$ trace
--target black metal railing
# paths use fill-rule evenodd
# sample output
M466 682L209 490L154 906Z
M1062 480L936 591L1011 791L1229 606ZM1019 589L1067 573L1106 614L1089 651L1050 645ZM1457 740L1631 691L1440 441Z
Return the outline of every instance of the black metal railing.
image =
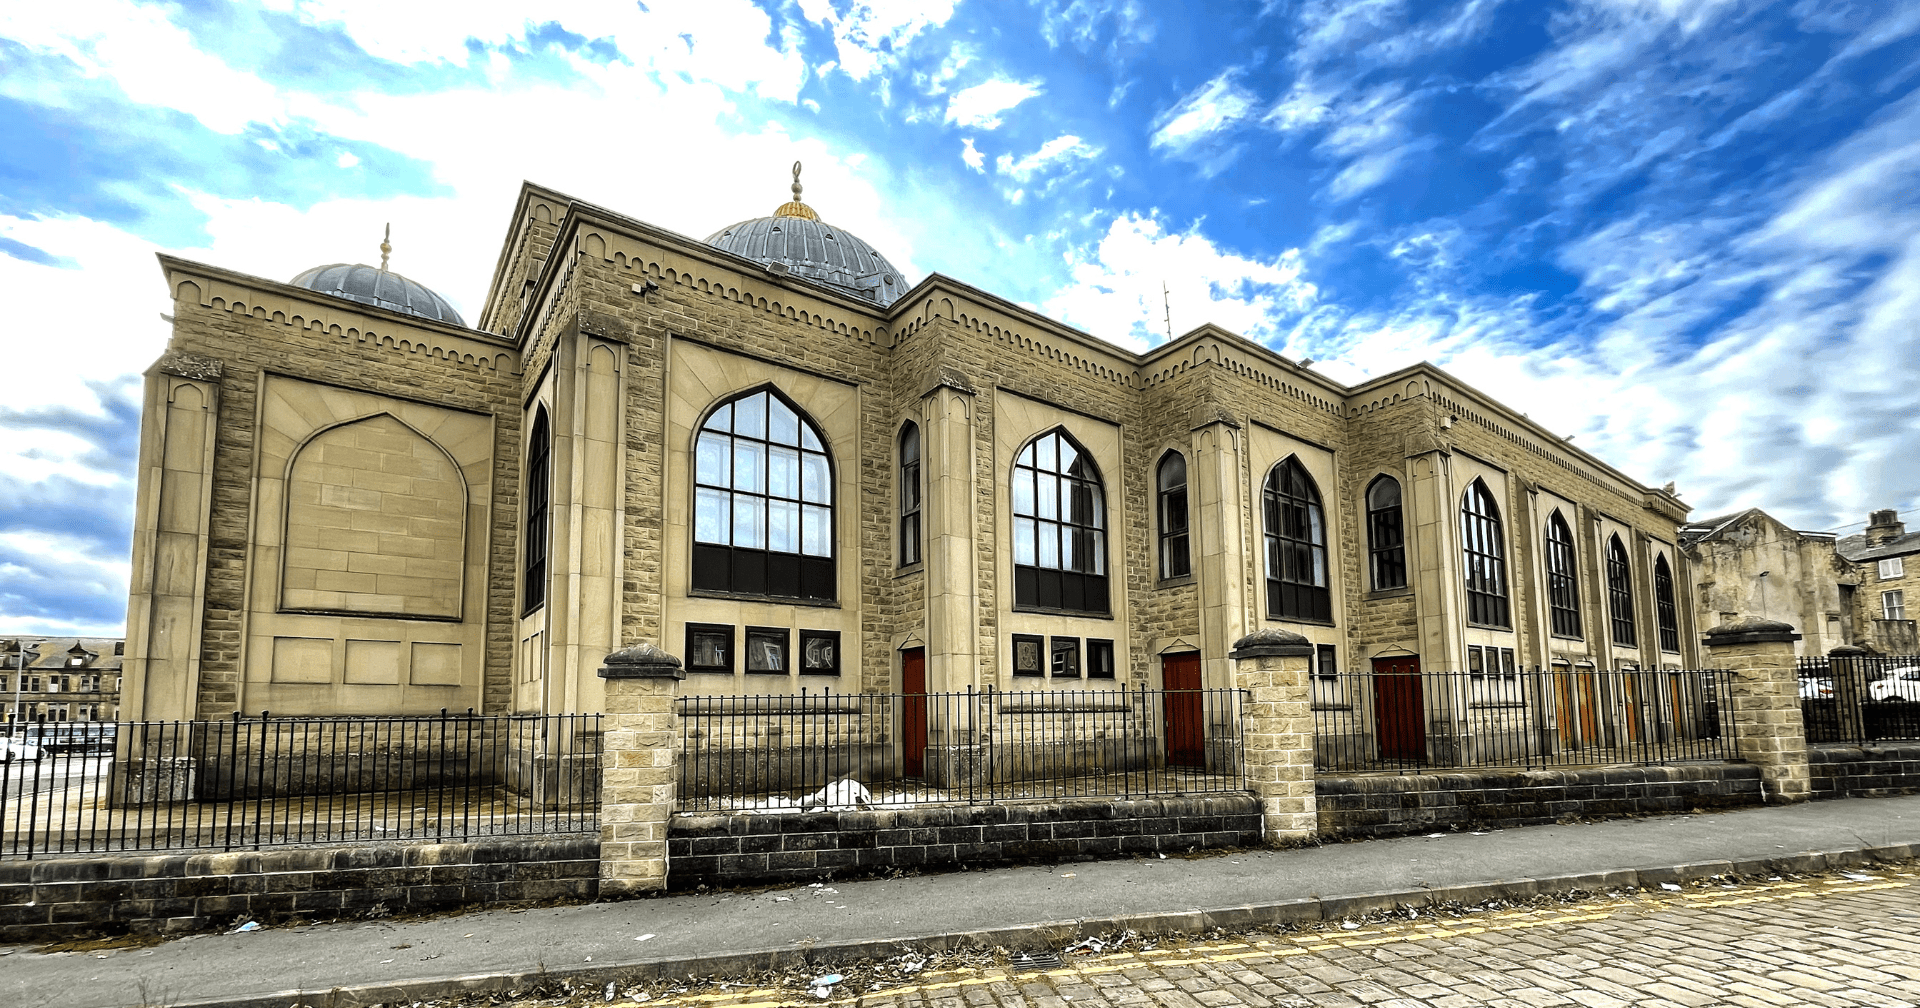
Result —
M1920 656L1833 657L1815 656L1798 660L1799 693L1808 743L1859 743L1888 740L1920 740Z
M1737 756L1731 732L1722 728L1732 709L1729 672L1706 670L1599 670L1555 668L1500 674L1440 672L1316 675L1312 680L1316 768L1320 771L1417 771L1477 767L1540 767L1721 761Z
M597 830L601 715L282 718L262 715L209 721L101 723L78 733L35 724L1 727L0 765L0 858L132 851L257 849L270 846L394 840L455 840L494 836L583 832Z
M676 701L682 735L678 806L684 810L790 809L892 807L932 803L990 803L1017 799L1130 798L1243 791L1246 785L1241 759L1243 690L1230 689L1169 690L1119 689L1087 691L971 691L956 693L688 697Z

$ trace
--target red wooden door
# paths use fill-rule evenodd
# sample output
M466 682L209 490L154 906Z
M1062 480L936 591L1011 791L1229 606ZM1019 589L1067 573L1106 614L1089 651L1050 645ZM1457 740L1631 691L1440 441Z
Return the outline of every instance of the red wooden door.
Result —
M1418 659L1415 655L1373 659L1374 713L1381 758L1423 761L1427 758L1424 724L1424 707Z
M1204 707L1201 677L1200 655L1197 651L1163 656L1163 687L1166 691L1163 712L1168 766L1205 767L1204 734Z
M924 775L924 762L928 736L928 709L926 697L925 652L922 647L902 651L903 693L903 722L902 739L904 776L918 779Z

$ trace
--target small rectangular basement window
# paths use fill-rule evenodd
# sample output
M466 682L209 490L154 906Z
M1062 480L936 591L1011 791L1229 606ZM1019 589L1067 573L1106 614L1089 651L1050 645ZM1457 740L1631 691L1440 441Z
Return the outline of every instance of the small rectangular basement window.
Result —
M840 635L839 631L801 630L800 635L800 674L805 675L837 676L841 674L840 655Z
M727 625L688 623L686 627L686 659L688 672L717 673L731 673L733 669L733 641L734 627Z
M753 627L748 626L745 635L746 671L750 674L787 674L790 668L788 655L790 635L786 628Z
M1014 676L1041 676L1045 674L1045 640L1041 636L1012 634L1013 672Z
M1086 643L1087 678L1112 680L1116 678L1114 643L1112 640L1088 639Z

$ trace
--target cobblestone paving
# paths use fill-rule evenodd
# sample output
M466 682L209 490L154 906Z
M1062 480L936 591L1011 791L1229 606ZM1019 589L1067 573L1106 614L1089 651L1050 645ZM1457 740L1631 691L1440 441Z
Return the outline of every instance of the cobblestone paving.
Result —
M1689 887L1675 892L1642 893L1522 910L1447 913L1312 932L1247 936L1069 957L1064 968L1021 973L997 965L922 973L906 984L868 978L843 982L824 1000L799 990L771 988L679 993L647 999L644 1008L778 1008L790 1005L872 1008L1120 1008L1228 1008L1232 1006L1423 1008L1547 1008L1817 1006L1821 1008L1920 1008L1920 870L1909 868L1819 879Z

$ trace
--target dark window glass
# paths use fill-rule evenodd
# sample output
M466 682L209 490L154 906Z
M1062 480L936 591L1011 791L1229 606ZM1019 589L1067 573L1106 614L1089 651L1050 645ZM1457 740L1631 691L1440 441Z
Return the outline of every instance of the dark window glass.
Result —
M1475 645L1467 647L1467 666L1470 677L1475 678L1483 678L1486 673L1486 666L1483 652L1491 649L1484 649L1479 646Z
M695 590L824 601L836 596L833 497L831 461L814 423L769 389L732 399L712 412L697 435L695 447L694 547L692 581Z
M1549 516L1545 537L1545 545L1551 632L1558 636L1577 638L1582 635L1575 549L1571 529L1557 509Z
M729 673L733 672L733 645L734 627L730 625L698 624L689 623L686 629L686 661L689 672L708 672Z
M1051 675L1056 677L1080 678L1080 639L1075 637L1052 637L1051 642Z
M1290 457L1272 470L1266 482L1263 497L1264 503L1268 609L1270 617L1331 621L1331 609L1324 514L1316 486L1296 458Z
M840 655L840 632L834 631L802 630L799 636L799 670L802 675L818 675L835 676L841 674Z
M1509 607L1505 574L1502 524L1497 503L1482 481L1476 479L1469 487L1463 499L1462 516L1463 561L1468 621L1473 624L1506 628L1510 626Z
M921 562L921 509L922 503L920 435L917 425L908 422L902 429L899 441L900 472L898 489L900 518L899 525L899 564L905 566Z
M1657 626L1661 651L1676 652L1680 650L1672 573L1665 556L1656 557L1654 569L1654 580Z
M1188 498L1187 489L1187 467L1183 456L1176 452L1168 452L1158 466L1157 480L1159 505L1161 578L1175 578L1190 574Z
M1087 678L1112 680L1116 678L1114 644L1113 640L1088 639L1086 643L1087 647Z
M1367 491L1369 546L1372 589L1379 590L1402 588L1407 584L1401 487L1397 480L1383 475L1373 480Z
M746 671L751 674L767 674L786 675L790 668L788 655L789 631L784 628L747 627L745 637Z
M1315 664L1315 673L1320 679L1329 681L1336 680L1338 676L1337 651L1335 645L1327 644L1320 644L1316 646Z
M1100 476L1082 447L1061 431L1045 434L1028 444L1017 456L1011 483L1016 606L1102 614L1109 612L1104 496Z
M1613 643L1630 647L1636 643L1637 637L1634 616L1630 564L1625 547L1617 535L1609 538L1606 559L1606 572Z
M1514 649L1502 648L1500 652L1500 674L1507 680L1517 680L1517 668Z
M1017 634L1012 636L1013 670L1014 676L1042 676L1045 671L1045 639L1038 636Z
M551 441L547 410L538 406L527 446L524 493L525 499L523 586L523 612L530 611L544 603L547 584L548 530L549 525Z

